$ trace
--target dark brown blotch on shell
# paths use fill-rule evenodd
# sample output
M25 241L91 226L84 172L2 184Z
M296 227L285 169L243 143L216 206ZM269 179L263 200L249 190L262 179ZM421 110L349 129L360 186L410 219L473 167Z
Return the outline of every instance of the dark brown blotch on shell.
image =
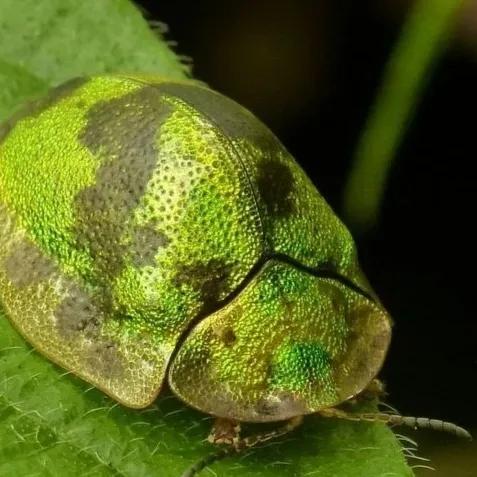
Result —
M201 312L211 312L216 308L222 298L222 296L228 292L228 279L234 266L220 259L212 259L207 262L199 262L191 264L181 264L177 267L177 271L174 278L174 284L179 287L185 284L190 286L200 293L202 303Z
M237 341L237 337L234 331L231 327L224 327L217 330L216 329L216 334L217 334L220 340L225 346L229 347L233 346L236 342Z
M220 94L210 90L192 85L173 83L162 83L159 87L161 91L168 95L173 96L191 106L200 113L201 113L223 132L226 137L234 139L244 139L261 148L266 151L276 149L278 141L269 129L251 113L234 101Z
M23 239L16 243L13 250L4 260L3 265L9 280L17 287L25 287L37 284L50 278L57 270L57 266L53 259L46 255L45 252L28 239Z
M294 179L289 167L285 164L275 159L268 159L260 162L258 173L257 182L259 193L267 209L268 213L274 216L281 216L286 217L294 213L295 209L295 204L293 199L294 183Z
M133 230L132 242L129 248L129 252L133 263L136 267L141 267L149 265L154 265L155 261L155 255L160 248L164 248L168 246L170 242L169 236L152 225L146 224L148 225L138 226Z
M102 316L97 306L87 293L73 285L72 288L59 304L54 312L58 334L67 339L71 339L77 337L79 333L88 338L94 338L98 336L99 332L99 327L102 320Z
M124 259L129 253L128 246L121 242L121 238L127 230L133 238L136 232L130 222L133 210L137 207L156 168L159 154L157 143L161 126L173 111L156 87L146 86L138 90L114 99L97 103L88 112L86 126L79 136L79 140L94 154L104 158L97 171L95 183L76 195L75 204L78 219L74 230L79 248L86 249L95 262L96 276L109 281L120 272L124 264ZM136 252L133 239L132 254Z

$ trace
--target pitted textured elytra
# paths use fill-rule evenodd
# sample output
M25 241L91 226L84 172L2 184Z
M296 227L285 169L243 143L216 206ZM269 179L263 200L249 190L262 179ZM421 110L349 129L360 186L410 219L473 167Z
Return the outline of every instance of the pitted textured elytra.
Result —
M49 279L57 268L55 262L44 254L39 247L29 240L25 239L17 242L14 249L4 258L3 266L8 277L12 284L18 287L27 287Z
M289 216L295 212L294 204L292 194L294 187L294 182L292 173L287 165L271 159L262 162L258 171L257 184L260 195L266 206L267 211L272 217L277 216Z
M72 93L76 89L88 81L88 78L81 78L83 77L70 80L52 89L43 97L33 101L27 105L22 107L17 111L13 115L0 125L0 142L4 139L17 122L24 118L31 117L35 117L48 108L53 106L63 98Z
M389 343L390 321L360 271L352 238L298 165L270 131L248 111L215 92L191 83L173 83L149 77L102 76L71 82L17 116L0 142L0 299L14 325L42 353L129 407L145 407L155 399L167 377L172 391L188 404L211 414L247 421L273 421L304 414L340 403L364 389L379 370ZM329 274L310 273L327 268Z
M69 291L54 311L55 323L58 333L67 340L74 339L80 332L92 340L96 339L98 335L98 330L103 317L103 313L100 307L97 306L91 296L81 289L72 285Z
M157 88L144 87L138 90L120 97L97 103L87 113L87 123L78 138L101 163L97 170L94 184L78 193L75 199L77 222L74 228L74 234L78 239L79 245L92 255L93 260L98 269L96 273L100 280L111 281L123 266L124 257L128 255L128 246L121 241L126 231L135 237L137 233L129 221L132 211L137 207L156 168L159 155L157 146L162 124L171 113L171 109L162 98Z

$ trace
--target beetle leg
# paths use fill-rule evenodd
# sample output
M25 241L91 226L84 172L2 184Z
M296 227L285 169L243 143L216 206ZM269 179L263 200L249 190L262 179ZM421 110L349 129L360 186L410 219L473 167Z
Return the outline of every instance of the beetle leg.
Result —
M210 433L207 439L210 443L217 444L222 444L235 445L240 439L240 433L241 427L239 422L234 420L223 418L216 418Z
M230 444L229 446L221 449L217 452L211 454L198 461L183 473L181 477L193 477L196 475L208 465L232 455L239 453L251 447L286 434L297 428L303 422L303 416L296 416L287 421L284 425L265 433L251 435L244 438L240 438L237 431L231 442L221 441ZM237 422L218 418L215 422L208 440L218 444L219 442L215 437L217 428L222 429L234 425L240 429L240 427ZM228 421L227 425L221 421Z
M295 416L287 421L284 425L265 433L254 434L238 440L235 446L238 451L255 446L259 444L267 441L281 436L291 432L301 425L303 421L303 416Z
M417 429L418 428L431 429L451 433L461 438L472 439L470 433L466 430L452 423L439 420L420 417L421 418L414 417L402 416L398 414L390 414L377 412L365 413L357 413L347 412L340 409L332 408L319 410L318 414L324 417L328 417L356 421L379 422L392 425L403 425Z

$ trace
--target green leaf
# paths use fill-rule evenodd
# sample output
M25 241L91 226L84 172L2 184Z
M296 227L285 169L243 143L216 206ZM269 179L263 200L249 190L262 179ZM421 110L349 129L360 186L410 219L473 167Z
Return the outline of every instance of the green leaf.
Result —
M50 87L77 76L111 72L131 72L154 73L170 78L181 79L187 77L188 69L149 26L135 6L126 0L41 0L21 0L0 0L0 120L5 119L23 102L41 95Z
M0 120L6 118L22 103L37 96L40 96L48 90L48 84L30 73L22 67L8 63L0 58Z
M149 409L135 410L122 407L96 389L54 365L31 349L12 327L6 317L0 313L0 475L16 475L22 477L100 477L123 476L128 477L179 476L183 470L215 449L204 441L212 422L210 417L191 409L166 392ZM0 0L0 118L5 117L27 99L40 95L50 86L75 76L103 72L155 72L171 78L183 78L186 74L184 67L141 17L136 8L125 0L22 0ZM379 424L351 423L308 417L303 427L291 435L249 452L211 465L218 476L334 476L338 477L411 476L412 472L406 464L398 441L390 430Z
M17 64L52 86L76 76L105 72L132 72L155 73L172 78L182 78L186 76L186 68L164 42L159 40L157 32L153 32L136 7L128 0L21 0L0 0L0 58L12 64Z

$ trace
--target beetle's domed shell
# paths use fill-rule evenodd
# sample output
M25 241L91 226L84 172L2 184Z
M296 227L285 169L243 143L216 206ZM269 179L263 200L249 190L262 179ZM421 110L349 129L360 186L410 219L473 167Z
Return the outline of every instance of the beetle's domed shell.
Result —
M217 93L191 83L174 83L154 77L103 76L70 82L53 91L50 96L16 115L0 132L0 299L14 325L38 350L131 408L149 405L160 390L172 354L196 325L234 300L271 256L284 256L313 270L327 270L345 278L368 294L373 294L360 273L352 238L299 167L272 133L249 112Z

